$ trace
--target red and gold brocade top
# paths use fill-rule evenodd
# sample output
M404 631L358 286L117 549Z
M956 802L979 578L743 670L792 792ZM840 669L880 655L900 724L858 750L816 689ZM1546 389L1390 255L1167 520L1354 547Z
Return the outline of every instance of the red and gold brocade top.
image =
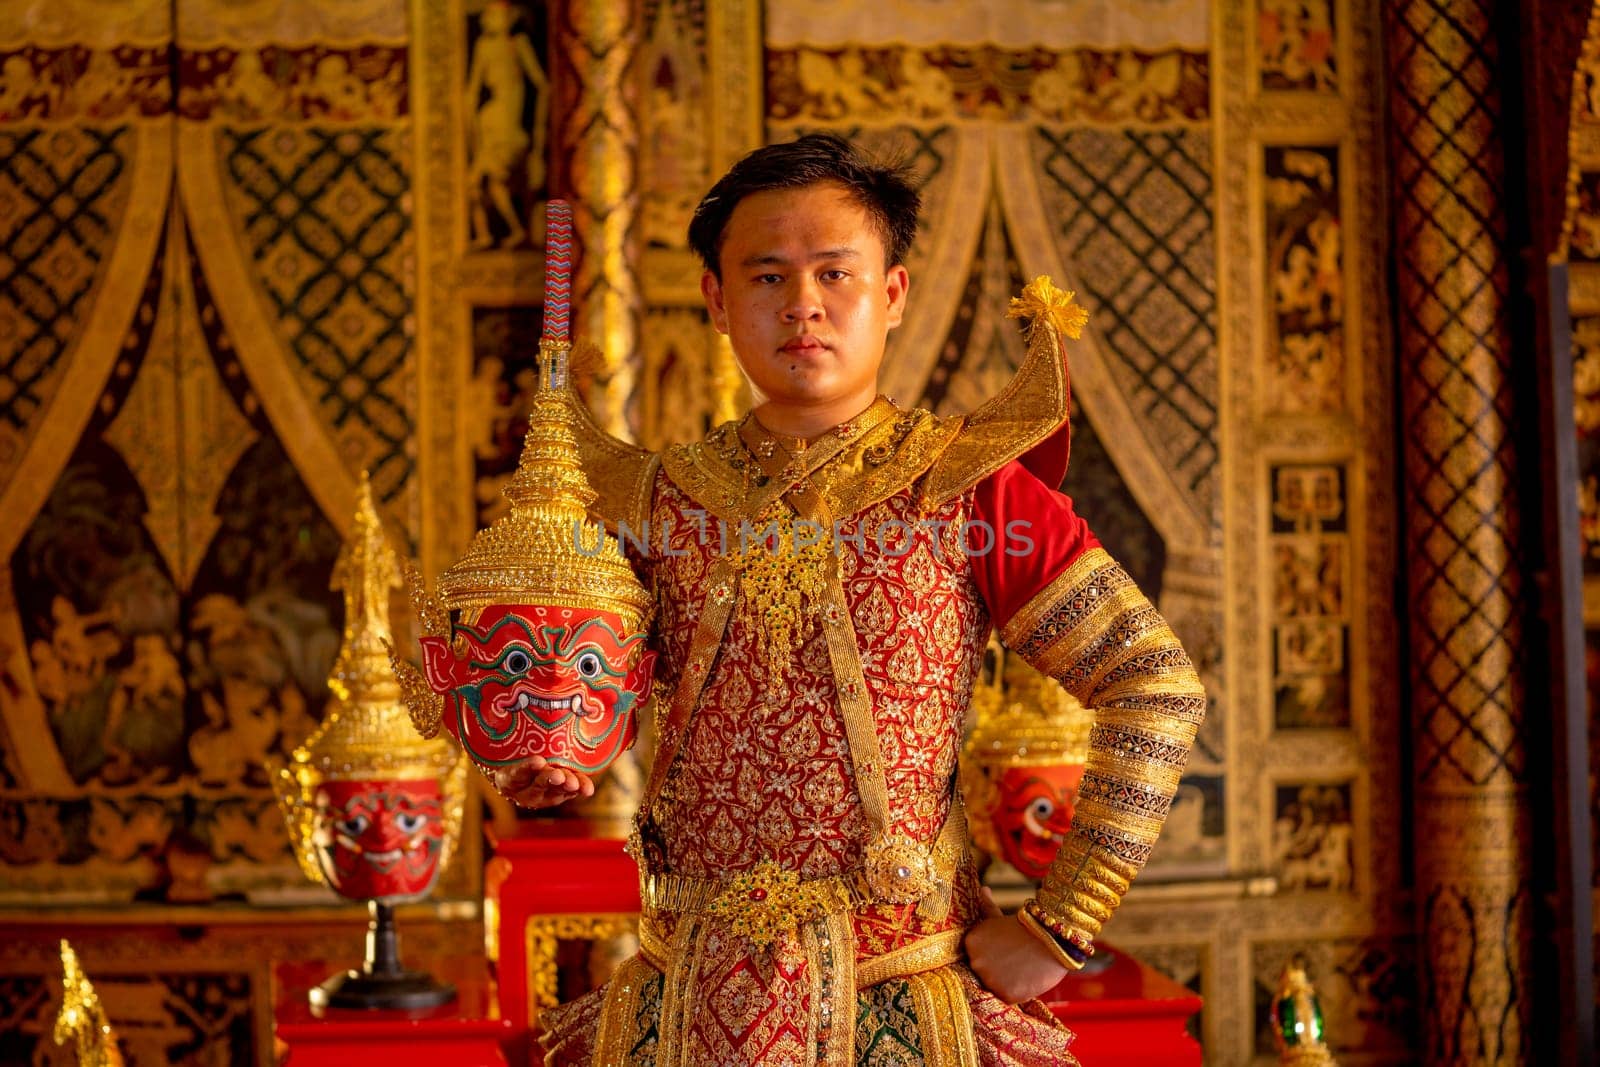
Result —
M1087 942L1114 910L1159 832L1206 704L1197 676L1170 629L1095 539L1068 501L1031 471L1058 482L1065 454L1066 382L1057 331L1034 329L1026 363L1004 392L971 416L946 419L879 400L859 417L808 444L772 437L753 417L718 427L704 440L654 457L594 433L579 436L604 519L635 534L634 559L657 607L659 746L641 813L645 871L709 884L772 863L807 881L868 874L869 891L854 898L853 925L862 959L974 922L976 883L965 842L943 832L955 797L953 772L972 686L991 625L1000 625L1005 643L1097 711L1075 824L1036 902L1053 926ZM782 553L781 567L752 565L741 530L766 531L771 521L810 524L827 532L818 551ZM912 893L881 891L910 869ZM927 857L934 884L919 883L914 857Z
M719 590L717 562L740 553L740 526L708 510L664 469L657 476L644 546L634 558L657 604L655 644L662 656L661 692L672 693L698 657L712 656L707 678L690 715L675 719L666 704L662 751L676 753L648 810L658 834L662 870L713 881L772 862L810 880L849 875L866 867L876 831L863 801L864 790L855 748L876 748L865 758L880 761L887 822L881 836L933 852L952 809L954 774L970 697L991 627L991 604L1009 605L1023 589L1099 545L1068 502L1013 460L979 484L934 504L921 498L922 479L886 478L862 507L838 518L823 512L827 552L837 559L836 588L809 591L791 620L774 620L735 577ZM870 958L977 920L976 875L962 840L953 867L939 870L941 907L876 900L853 910L859 957ZM847 496L874 446L940 433L936 419L880 400L848 429L864 426L859 440L810 472L809 485L823 498ZM752 418L714 430L706 449L764 486L758 449L804 460L798 443L772 437ZM853 745L843 689L854 675L839 647L857 663L874 746ZM738 590L714 648L696 648L696 633L729 590ZM773 626L793 626L787 655L773 656L770 637ZM667 461L692 479L689 456ZM751 520L747 532L758 536L768 524ZM896 456L879 451L879 465L887 468Z

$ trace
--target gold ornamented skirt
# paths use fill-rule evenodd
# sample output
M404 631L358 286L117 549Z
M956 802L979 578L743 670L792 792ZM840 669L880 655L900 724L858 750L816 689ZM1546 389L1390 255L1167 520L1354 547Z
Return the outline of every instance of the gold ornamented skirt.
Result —
M987 991L963 963L951 959L959 942L949 940L937 952L903 955L911 972L885 975L874 959L858 962L849 913L835 913L800 924L759 950L714 919L698 917L678 922L668 944L642 934L643 952L624 963L604 987L544 1015L546 1064L564 1067L798 1067L802 1065L928 1067L1041 1067L1078 1064L1067 1049L1074 1036L1040 1004L1007 1005ZM913 968L918 955L924 963L943 960L926 969Z

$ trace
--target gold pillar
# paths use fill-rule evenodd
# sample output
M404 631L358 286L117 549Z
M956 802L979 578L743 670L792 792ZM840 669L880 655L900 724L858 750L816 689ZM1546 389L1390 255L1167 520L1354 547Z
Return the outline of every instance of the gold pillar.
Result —
M633 415L643 303L639 266L642 250L637 223L640 205L638 166L640 144L637 79L630 75L642 43L645 21L640 0L568 0L552 8L552 47L558 80L557 155L565 171L558 172L559 190L572 201L578 255L573 284L573 337L598 344L602 356L591 381L580 383L600 425L622 438L634 437ZM648 743L642 736L639 747L616 760L597 784L596 796L577 807L602 835L625 836L637 807L644 780L637 755Z
M561 111L557 118L558 153L565 166L563 193L573 200L578 256L573 292L574 337L598 343L604 358L585 394L601 425L620 436L630 437L643 300L639 276L639 108L637 83L629 74L641 47L644 21L640 0L570 0L555 7L553 22L553 46L563 78Z
M1520 573L1516 459L1511 435L1509 294L1497 47L1491 0L1393 0L1384 7L1388 59L1405 480L1415 789L1416 879L1420 917L1424 1052L1428 1064L1526 1063L1530 988L1530 839L1523 740L1524 588Z

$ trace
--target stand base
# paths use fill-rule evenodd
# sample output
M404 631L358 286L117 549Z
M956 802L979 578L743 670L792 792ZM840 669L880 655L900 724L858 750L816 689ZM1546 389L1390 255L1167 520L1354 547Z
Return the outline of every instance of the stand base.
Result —
M354 968L332 976L308 991L308 999L315 1008L328 1008L382 1010L415 1010L435 1008L456 999L455 985L435 981L429 974L401 969L387 974L370 974Z

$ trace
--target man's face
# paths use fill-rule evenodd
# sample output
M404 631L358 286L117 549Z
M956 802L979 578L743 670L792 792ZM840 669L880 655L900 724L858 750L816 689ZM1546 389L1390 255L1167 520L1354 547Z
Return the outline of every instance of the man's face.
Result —
M884 243L866 211L838 184L826 183L794 189L762 191L740 200L729 219L720 256L721 281L709 270L702 276L702 290L715 327L729 337L739 363L764 402L784 407L812 409L842 402L864 406L874 397L887 331L900 324L909 280L904 266L885 267Z

